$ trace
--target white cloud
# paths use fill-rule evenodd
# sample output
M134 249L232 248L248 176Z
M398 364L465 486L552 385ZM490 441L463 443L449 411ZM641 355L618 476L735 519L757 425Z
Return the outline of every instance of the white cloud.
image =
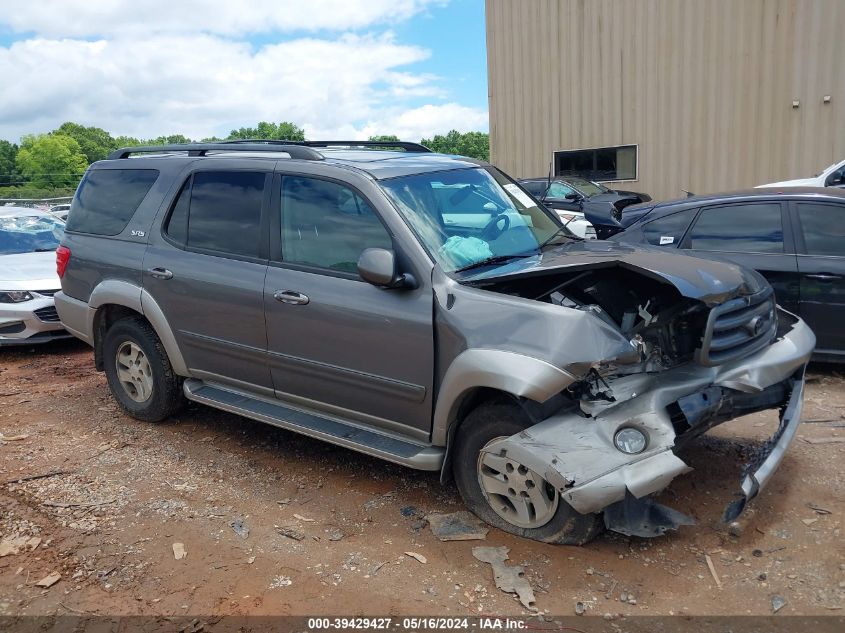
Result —
M339 31L355 30L378 24L402 22L432 6L444 5L449 0L247 0L109 0L105 2L94 0L0 0L0 22L19 32L30 32L49 37L101 36L124 32L204 32L226 35L303 30L313 31L323 29Z
M133 2L0 2L0 23L41 34L0 48L0 77L14 78L14 89L0 90L0 137L15 141L23 134L50 131L66 120L102 127L114 134L147 138L177 132L193 138L227 134L229 130L261 121L291 121L305 127L309 138L345 137L355 140L374 134L396 134L409 141L451 130L487 129L487 111L458 104L443 86L443 79L413 68L432 54L427 49L400 43L390 31L379 34L346 32L332 37L299 37L257 47L235 33L288 29L345 29L404 19L441 0L391 0L294 2L261 0L249 3L249 11L237 2L199 2L192 0ZM104 32L96 40L70 38Z

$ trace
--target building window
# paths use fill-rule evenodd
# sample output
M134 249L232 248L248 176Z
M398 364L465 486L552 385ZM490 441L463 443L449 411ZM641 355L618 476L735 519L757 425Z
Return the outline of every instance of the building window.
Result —
M555 159L555 174L560 175L577 175L593 181L637 180L638 145L620 146L586 149L556 151L554 155Z

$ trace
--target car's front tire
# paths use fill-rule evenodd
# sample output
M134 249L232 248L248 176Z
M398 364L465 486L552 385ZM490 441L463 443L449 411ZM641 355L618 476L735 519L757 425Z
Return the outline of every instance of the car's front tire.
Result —
M488 452L483 449L496 439L516 434L531 425L530 419L515 403L498 402L480 405L463 420L456 434L452 464L456 484L465 503L472 512L491 525L509 533L543 542L578 545L588 542L605 529L602 514L580 514L561 497L559 492L537 473L506 456Z
M160 340L148 322L141 317L127 317L116 322L107 330L103 342L104 369L111 392L122 408L129 414L138 419L151 422L159 422L176 413L186 402L182 390L182 380L176 375Z

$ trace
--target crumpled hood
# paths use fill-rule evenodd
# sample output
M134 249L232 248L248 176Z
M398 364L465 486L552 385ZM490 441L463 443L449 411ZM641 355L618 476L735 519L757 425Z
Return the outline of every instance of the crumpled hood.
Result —
M60 288L60 281L56 271L56 256L54 251L0 255L0 290L51 290Z
M765 287L767 283L764 278L752 270L730 263L693 257L675 251L646 246L623 244L607 241L592 240L580 242L574 242L547 250L538 256L515 260L504 265L467 278L467 282L491 278L508 279L549 274L559 270L573 270L612 266L622 266L672 284L683 296L702 301L709 306L716 305L736 296L755 293Z

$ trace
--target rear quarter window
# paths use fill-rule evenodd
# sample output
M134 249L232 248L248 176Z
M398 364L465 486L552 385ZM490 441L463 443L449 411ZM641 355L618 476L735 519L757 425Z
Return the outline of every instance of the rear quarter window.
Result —
M112 236L122 232L158 178L159 171L150 169L101 169L87 172L83 178L74 198L66 227L67 231Z
M698 209L690 209L669 215L644 223L642 229L645 240L652 245L663 246L677 247L680 243L688 227L695 215Z

